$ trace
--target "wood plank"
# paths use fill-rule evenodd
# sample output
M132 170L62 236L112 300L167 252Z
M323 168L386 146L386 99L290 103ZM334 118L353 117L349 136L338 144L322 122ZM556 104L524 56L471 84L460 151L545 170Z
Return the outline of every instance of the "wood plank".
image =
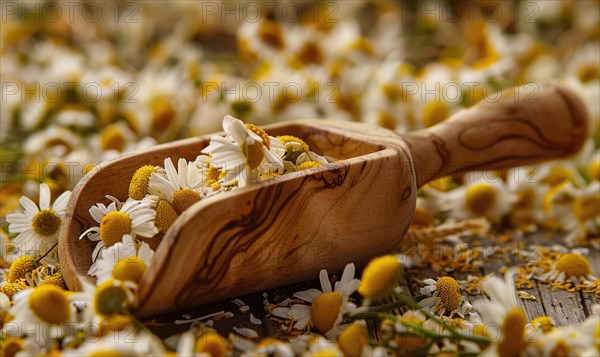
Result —
M547 313L547 315L553 318L557 326L562 326L579 323L583 322L586 318L583 305L580 298L580 294L575 293L559 289L555 289L549 286L550 285L542 282L539 286L539 290L542 296L542 303Z

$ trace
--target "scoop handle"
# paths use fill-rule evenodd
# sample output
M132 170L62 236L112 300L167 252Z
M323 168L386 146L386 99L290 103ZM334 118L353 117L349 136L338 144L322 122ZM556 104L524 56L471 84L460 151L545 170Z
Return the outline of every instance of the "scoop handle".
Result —
M421 186L434 179L462 172L480 170L501 169L569 156L577 152L582 146L587 136L588 128L588 112L583 102L575 92L561 84L553 82L533 83L519 87L510 88L498 93L497 97L488 97L471 108L460 111L442 123L430 128L401 135L409 146L414 160L417 184Z

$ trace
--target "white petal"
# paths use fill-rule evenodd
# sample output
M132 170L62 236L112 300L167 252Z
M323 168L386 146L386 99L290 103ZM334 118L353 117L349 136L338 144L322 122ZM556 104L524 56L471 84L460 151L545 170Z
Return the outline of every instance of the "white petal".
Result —
M50 196L50 190L47 184L43 183L40 186L40 190L39 203L40 209L45 210L51 209L50 208L50 201L51 197Z

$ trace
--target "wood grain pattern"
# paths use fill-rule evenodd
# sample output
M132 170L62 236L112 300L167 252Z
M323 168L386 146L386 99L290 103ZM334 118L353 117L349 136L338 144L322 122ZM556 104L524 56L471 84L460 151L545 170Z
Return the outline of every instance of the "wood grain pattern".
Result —
M584 104L574 92L566 87L556 83L549 82L508 89L503 92L497 101L485 100L473 107L459 112L441 124L428 129L403 135L409 146L417 167L417 182L420 186L435 178L466 171L490 169L503 169L568 156L578 151L587 136L588 124L588 115Z
M138 314L143 317L309 279L317 276L319 270L340 271L348 261L360 266L375 256L387 253L397 246L413 218L417 186L433 178L453 172L475 168L497 168L563 156L573 152L582 144L587 127L585 111L575 95L557 84L541 86L538 102L514 102L506 99L495 103L483 103L460 113L440 126L419 133L400 136L385 129L357 123L310 120L283 123L264 128L272 135L295 135L305 140L314 151L340 160L325 166L288 175L202 200L183 213L164 236L156 252L155 259L140 283L140 303ZM97 202L107 202L103 195L110 194L122 200L126 199L129 180L136 169L145 164L160 165L165 157L193 160L208 143L208 136L166 144L105 163L79 183L73 192L59 240L59 252L66 282L71 289L80 289L77 275L84 276L89 268L94 243L77 237L86 229L96 224L87 210ZM553 125L543 125L544 119Z

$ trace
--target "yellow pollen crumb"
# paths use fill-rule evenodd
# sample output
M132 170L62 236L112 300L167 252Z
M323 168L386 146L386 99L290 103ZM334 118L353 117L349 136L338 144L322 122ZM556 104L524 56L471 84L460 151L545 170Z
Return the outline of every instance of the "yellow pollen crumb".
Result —
M318 162L314 161L306 161L296 166L296 171L300 171L302 170L316 168L322 166L322 164Z
M246 128L259 136L262 140L262 144L268 149L270 149L270 142L268 134L261 128L253 124L245 124Z

